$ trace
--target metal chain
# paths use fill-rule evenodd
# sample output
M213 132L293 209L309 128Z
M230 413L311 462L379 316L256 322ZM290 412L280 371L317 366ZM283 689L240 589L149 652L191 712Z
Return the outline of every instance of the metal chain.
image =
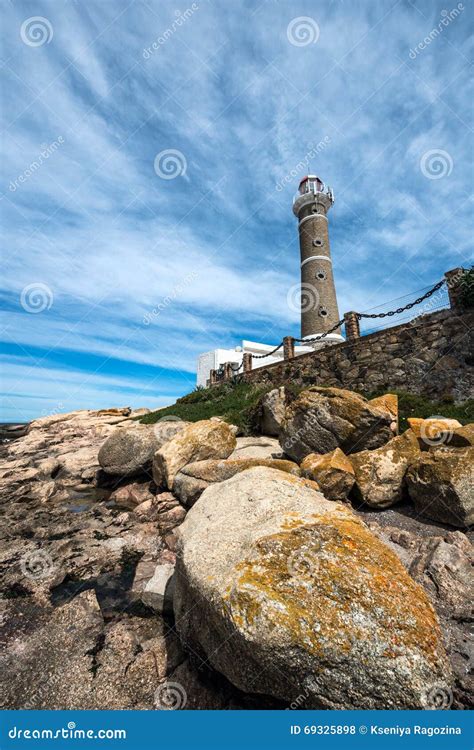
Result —
M257 359L264 358L270 356L280 349L283 345L283 340L278 346L271 351L265 354L261 355L252 355L252 359Z
M394 315L399 314L414 307L430 297L446 283L446 279L443 279L421 297L406 305L395 310L376 314L356 313L357 319L368 318L379 318L390 317ZM341 319L330 329L322 334L309 339L297 338L293 337L293 341L308 344L323 339L343 325L345 321ZM262 359L270 356L278 351L283 345L283 341L270 352L259 355L252 355L252 359ZM230 369L236 374L243 366L243 360L237 368L232 367L230 362ZM224 375L223 368L216 372L219 379Z
M390 317L396 314L399 314L414 307L414 306L419 304L431 296L442 287L445 283L447 279L443 279L421 297L410 303L405 306L392 311L373 314L356 313L358 319L367 318L372 318L370 319L379 318Z
M313 338L309 339L294 338L294 341L298 342L311 343L315 341L322 339L339 328L344 322L344 319L339 320L332 328L324 333Z

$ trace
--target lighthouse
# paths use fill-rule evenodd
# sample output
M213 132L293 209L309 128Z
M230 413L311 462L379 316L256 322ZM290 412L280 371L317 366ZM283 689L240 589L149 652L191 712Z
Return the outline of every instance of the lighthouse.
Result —
M328 227L328 212L334 202L334 195L318 176L308 175L302 179L293 203L293 211L298 219L301 269L301 338L310 339L331 330L340 319L333 276ZM344 340L338 327L332 332L323 338L324 343L338 343Z

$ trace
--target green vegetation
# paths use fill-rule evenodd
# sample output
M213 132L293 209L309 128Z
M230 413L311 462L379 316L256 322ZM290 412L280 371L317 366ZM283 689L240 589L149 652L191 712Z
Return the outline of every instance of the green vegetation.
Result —
M459 298L462 305L468 308L474 307L474 268L470 268L467 272L463 274L459 286Z
M401 392L393 391L398 394L399 404L399 430L401 432L408 428L407 418L414 417L428 418L429 417L440 416L448 418L457 419L461 424L465 424L474 422L474 399L471 399L460 405L457 405L452 402L439 402L430 400L424 397ZM376 395L383 395L379 393Z
M259 404L262 395L273 389L276 385L249 384L230 381L221 385L206 389L200 388L177 400L175 404L151 413L139 419L144 423L154 423L163 418L172 416L191 422L218 416L239 427L240 434L249 435L257 431ZM407 418L440 416L456 419L463 424L474 422L474 398L461 405L457 405L451 402L439 402L430 400L424 397L396 391L399 399L400 432L408 427ZM291 398L295 397L303 388L291 384L286 386ZM364 395L368 398L383 395L383 391Z
M258 404L262 395L270 390L275 386L258 384L236 383L229 381L221 385L206 389L200 388L179 399L172 405L149 414L139 419L143 423L154 423L163 418L173 416L188 421L194 422L214 416L220 416L228 422L239 426L241 434L250 435L256 431L257 423Z

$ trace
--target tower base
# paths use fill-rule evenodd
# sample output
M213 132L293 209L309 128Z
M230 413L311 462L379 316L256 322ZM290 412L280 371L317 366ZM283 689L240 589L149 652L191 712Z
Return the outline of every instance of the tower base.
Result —
M319 340L312 342L309 341L317 336L322 334L316 333L304 337L302 342L303 346L307 346L312 348L316 350L323 347L328 344L335 344L345 342L344 338L341 334L332 333ZM305 343L307 339L309 343Z

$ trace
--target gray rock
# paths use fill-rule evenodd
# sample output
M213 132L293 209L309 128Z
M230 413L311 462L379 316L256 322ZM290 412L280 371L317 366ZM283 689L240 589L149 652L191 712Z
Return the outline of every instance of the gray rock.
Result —
M230 459L251 458L255 458L282 459L286 458L285 454L282 452L281 447L277 438L265 436L253 436L251 437L238 437L236 443L236 447L229 457Z
M410 429L401 435L395 437L387 443L379 448L369 451L368 450L352 454L349 458L355 473L355 492L358 499L375 508L385 508L400 502L406 489L405 484L405 476L409 465L416 461L420 453L420 449L417 437Z
M280 443L285 453L298 462L311 453L325 454L339 447L346 454L379 447L388 441L393 435L391 428L393 418L391 414L374 405L358 394L338 388L312 387L301 392L298 397L287 407L280 434Z
M211 484L224 481L238 473L256 466L264 466L281 470L297 476L301 473L298 465L293 462L279 459L257 458L229 458L225 460L210 460L194 462L185 466L176 476L172 490L186 507L190 507L194 504L205 489Z
M411 466L407 473L407 482L409 495L414 502L417 512L421 515L439 522L462 528L472 525L474 521L474 447L454 448L442 448L432 448L429 452L422 452L415 464Z
M180 528L174 606L177 627L182 641L243 691L269 695L291 703L304 694L306 708L427 708L434 689L449 689L451 673L444 652L438 621L426 594L408 575L397 557L371 533L347 506L327 500L305 480L269 468L253 468L206 489Z
M261 402L261 411L260 430L264 435L273 436L278 436L280 431L280 427L285 414L286 399L284 386L273 390L263 396Z
M180 420L163 420L153 425L143 425L137 422L128 423L115 429L100 448L98 459L103 470L108 474L116 476L134 476L150 469L154 453L177 435L185 429L187 423Z
M173 575L175 566L173 562L162 562L158 564L155 562L147 560L141 560L137 567L132 588L132 595L144 603L148 607L157 613L172 612L174 586Z

